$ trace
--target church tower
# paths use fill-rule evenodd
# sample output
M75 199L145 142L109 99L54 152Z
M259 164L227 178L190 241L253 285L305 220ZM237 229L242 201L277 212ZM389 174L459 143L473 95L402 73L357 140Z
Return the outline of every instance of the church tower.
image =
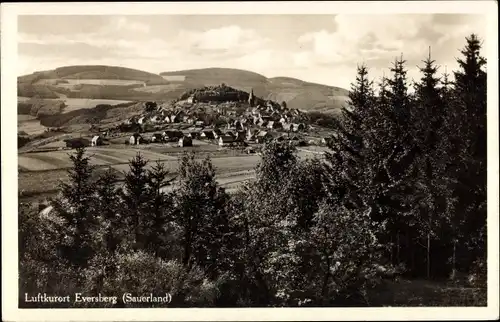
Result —
M249 96L248 102L251 108L252 107L254 106L254 101L255 99L253 91L253 87Z

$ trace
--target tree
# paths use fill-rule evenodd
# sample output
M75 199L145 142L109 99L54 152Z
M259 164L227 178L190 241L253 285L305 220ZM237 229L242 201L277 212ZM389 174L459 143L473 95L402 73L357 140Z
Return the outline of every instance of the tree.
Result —
M422 74L422 78L415 86L415 106L411 112L411 124L414 142L418 150L415 160L418 173L414 184L415 194L417 198L414 208L414 217L416 221L417 237L424 235L426 252L426 277L431 278L431 243L437 236L446 209L445 202L446 186L443 181L444 165L441 152L438 148L440 138L446 134L441 131L445 112L439 85L440 80L436 75L438 69L435 65L435 61L431 59L430 47L429 56L424 62L424 67L419 68ZM415 261L412 256L412 269Z
M172 249L175 242L168 240L168 235L171 231L169 225L172 208L172 195L161 190L167 183L167 177L169 173L162 162L158 161L151 169L147 171L148 181L148 188L147 213L144 214L146 248L156 254L156 256L164 258L168 255L168 250Z
M226 198L223 190L219 188L215 179L215 172L210 159L208 157L200 162L196 162L194 153L185 154L180 158L178 187L175 191L174 200L175 209L173 213L173 221L179 228L181 232L180 244L182 245L182 264L190 268L195 264L207 270L208 275L212 277L220 262L225 261L224 254L218 250L223 244L222 238L227 231L227 223L224 202Z
M120 252L108 260L115 262L117 269L115 273L106 275L101 284L97 287L96 278L100 279L102 268L98 263L85 270L86 281L84 285L80 290L92 296L98 296L98 294L121 294L130 293L136 297L152 294L167 300L166 302L149 302L145 301L139 302L123 303L122 297L118 296L117 303L86 303L86 307L100 307L104 306L113 307L154 308L163 307L208 307L213 306L218 294L219 280L213 281L207 279L204 272L198 265L188 269L176 260L164 260L156 257L150 253L143 251L132 251L124 254Z
M130 170L125 176L125 183L121 194L121 198L123 201L123 211L125 218L125 224L132 236L129 236L133 245L137 249L144 249L145 245L144 235L145 231L144 214L147 213L148 199L148 186L149 180L146 168L148 161L144 159L142 155L139 152L129 163Z
M455 79L453 94L453 106L448 117L452 140L451 151L456 155L449 168L451 182L455 182L451 187L457 200L455 216L452 220L460 227L458 250L461 268L468 268L475 259L485 252L486 241L480 233L486 225L486 189L487 167L486 140L487 136L486 127L486 59L480 55L481 43L477 35L473 34L466 38L466 47L461 51L463 58L457 60L460 69L454 72Z
M98 220L95 210L94 194L95 190L95 183L92 177L94 166L91 166L89 157L85 156L85 148L77 148L76 152L69 157L73 165L68 171L69 181L60 183L60 195L54 199L52 203L56 216L62 220L64 224L61 227L61 242L57 244L63 258L67 260L76 267L85 267L90 259L93 255L97 246L94 238L94 234Z
M117 175L109 167L98 179L96 183L96 210L100 217L100 224L102 231L103 250L111 253L115 252L122 241L123 236L125 233L123 222L123 218L124 214L119 211L121 207L119 195L116 185L118 181Z
M333 137L331 148L332 152L326 154L326 158L330 166L331 177L333 181L332 185L338 188L336 192L343 195L343 202L349 207L360 207L362 202L359 192L363 185L362 180L365 162L364 156L365 140L367 124L365 124L373 113L374 101L373 83L368 80L368 70L365 64L357 67L357 75L356 80L351 86L351 90L349 93L349 99L346 106L342 108L342 117L341 121L338 125L337 133Z

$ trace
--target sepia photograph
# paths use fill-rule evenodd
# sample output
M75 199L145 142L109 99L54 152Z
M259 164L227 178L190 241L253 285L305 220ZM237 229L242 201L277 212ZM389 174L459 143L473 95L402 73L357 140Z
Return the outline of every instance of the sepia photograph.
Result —
M247 312L255 319L340 319L336 310L386 309L363 319L388 319L389 309L449 309L430 318L450 318L465 307L498 318L498 44L496 1L391 2L290 3L187 3L127 4L2 4L2 239L3 265L10 268L2 272L3 298L8 297L11 321L39 320L52 311L51 319L81 319L97 308L112 320L129 320L148 309L166 309L154 316L166 320L243 319L237 312ZM280 311L266 315L267 309L312 309L308 311ZM409 311L399 319L419 318Z

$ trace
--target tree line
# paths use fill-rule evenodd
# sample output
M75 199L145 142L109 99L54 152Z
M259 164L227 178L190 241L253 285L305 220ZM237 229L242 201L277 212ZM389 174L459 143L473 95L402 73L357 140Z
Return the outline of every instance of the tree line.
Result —
M390 76L376 85L369 79L367 66L360 66L334 135L330 141L326 160L299 158L294 147L286 143L272 142L264 145L255 180L247 183L234 194L229 194L217 184L215 170L209 158L199 159L193 154L185 154L180 158L176 185L172 191L163 191L170 174L159 161L152 165L139 154L130 161L130 168L121 185L111 170L97 176L84 149L78 149L71 157L74 166L68 171L69 181L60 185L60 194L51 201L52 212L46 213L25 204L19 207L19 294L44 292L54 294L65 294L73 290L87 295L133 293L172 294L171 307L359 306L368 305L366 293L391 271L399 272L408 278L444 279L457 272L474 273L478 284L485 288L486 270L486 61L480 54L481 42L471 34L462 53L453 83L446 74L438 78L436 64L429 55L420 69L422 76L410 95L404 58L395 59ZM167 305L143 303L138 306Z

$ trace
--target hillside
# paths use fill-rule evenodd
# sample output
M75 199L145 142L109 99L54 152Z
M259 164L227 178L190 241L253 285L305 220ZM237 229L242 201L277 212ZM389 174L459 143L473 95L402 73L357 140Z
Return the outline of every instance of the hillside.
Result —
M207 86L224 83L235 88L248 92L253 89L255 94L264 99L276 101L280 102L285 101L290 108L306 110L315 110L336 113L347 98L348 91L341 88L306 82L295 78L283 77L267 78L262 75L244 70L224 68L209 68L205 69L198 69L160 73L160 75L170 81L176 79L179 83L182 78L184 83L192 86L197 84Z
M18 97L35 97L46 99L72 98L77 99L103 99L137 101L162 100L174 100L186 91L206 86L215 86L223 83L243 91L250 92L253 88L254 94L267 100L285 101L290 108L337 113L340 107L346 100L347 90L341 88L305 82L298 79L283 77L267 78L262 75L249 71L225 68L211 68L175 71L156 74L129 68L110 66L66 66L47 71L36 72L32 74L18 77Z
M62 95L72 98L129 99L135 99L134 93L129 92L134 88L147 86L164 85L170 83L159 75L134 69L113 66L95 65L93 66L67 66L54 69L55 70L42 71L31 74L18 77L18 96L25 97L58 98Z

